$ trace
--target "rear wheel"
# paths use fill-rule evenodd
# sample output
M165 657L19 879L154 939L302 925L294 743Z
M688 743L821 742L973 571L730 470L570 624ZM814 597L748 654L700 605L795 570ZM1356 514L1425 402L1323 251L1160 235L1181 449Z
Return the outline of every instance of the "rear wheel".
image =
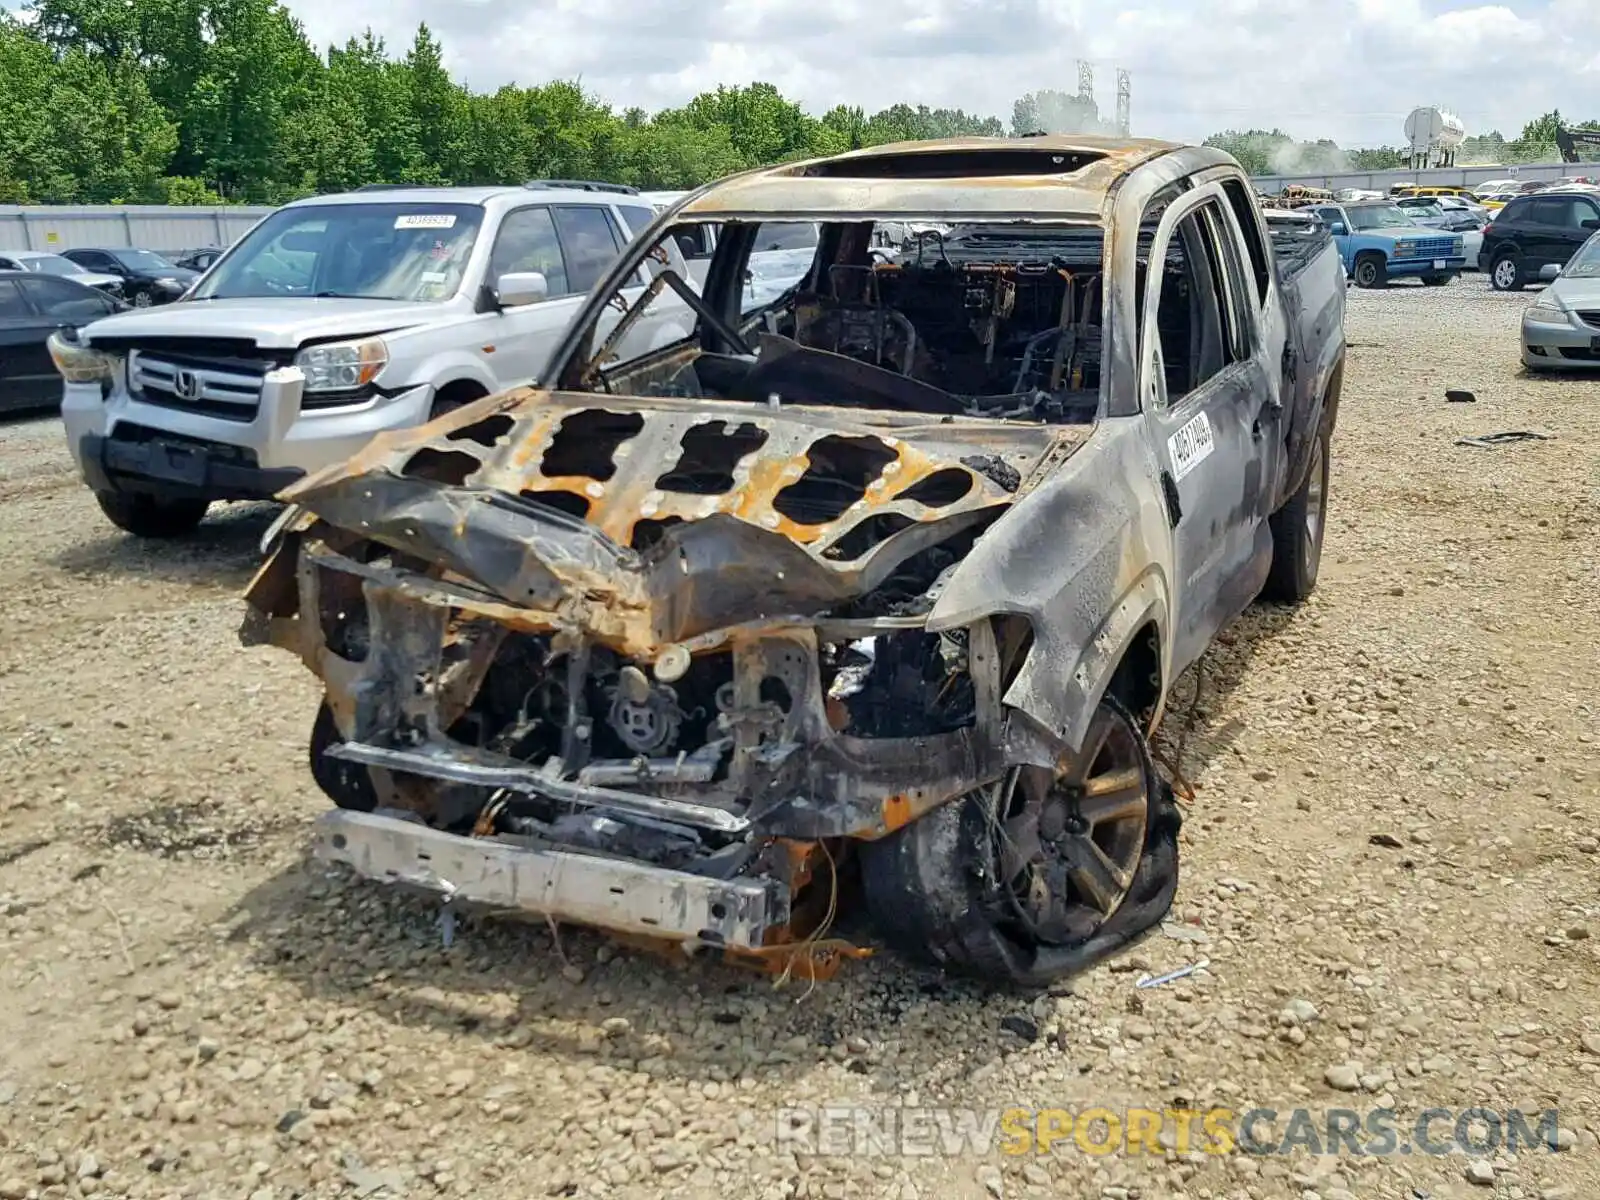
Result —
M97 492L96 499L107 518L120 529L143 538L161 539L177 537L192 532L203 520L209 507L208 501L193 499L166 499L137 493Z
M1353 278L1356 286L1365 289L1374 289L1386 287L1388 281L1387 264L1382 255L1373 253L1364 253L1357 258L1354 265Z
M1326 503L1330 473L1330 430L1324 425L1313 442L1306 476L1301 486L1269 520L1273 541L1273 557L1269 575L1261 594L1263 599L1288 604L1300 604L1310 596L1318 577L1325 525Z
M1181 822L1168 785L1156 771L1137 719L1118 701L1108 695L1095 713L1081 753L1065 772L1016 765L994 784L935 810L909 826L860 849L866 906L883 938L899 952L979 979L1035 986L1083 970L1136 939L1167 914L1177 883L1177 832Z
M1515 255L1507 252L1496 258L1491 268L1490 277L1491 285L1495 290L1504 291L1520 290L1525 285L1520 265Z

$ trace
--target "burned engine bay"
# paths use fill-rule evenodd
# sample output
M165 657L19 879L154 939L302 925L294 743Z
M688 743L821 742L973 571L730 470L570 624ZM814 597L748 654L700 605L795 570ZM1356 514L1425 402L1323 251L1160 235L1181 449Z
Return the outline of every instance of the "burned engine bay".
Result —
M871 226L834 227L803 280L754 314L752 354L703 354L696 348L608 367L594 376L604 390L631 395L669 395L764 403L843 406L1060 423L1090 423L1096 412L1100 384L1103 238L1098 227L990 225L921 234L897 250L870 249Z
M297 485L289 497L306 511L251 586L252 637L294 649L324 681L341 756L389 783L383 802L419 813L438 828L474 829L492 806L496 829L697 870L754 852L746 831L801 838L878 836L999 771L1003 661L1026 651L1026 621L998 618L935 633L924 627L942 589L982 535L1036 479L1079 447L1088 429L989 422L934 423L878 412L874 423L840 423L837 413L660 400L597 408L592 397L523 392L472 406Z

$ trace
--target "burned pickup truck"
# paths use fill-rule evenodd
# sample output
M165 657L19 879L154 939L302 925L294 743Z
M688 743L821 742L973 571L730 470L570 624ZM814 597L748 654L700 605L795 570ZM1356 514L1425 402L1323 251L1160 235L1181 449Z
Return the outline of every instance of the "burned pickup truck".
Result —
M1178 810L1147 746L1172 682L1257 595L1298 603L1316 583L1343 358L1344 281L1327 231L1266 221L1239 166L1222 152L1152 142L1043 137L902 144L750 172L699 190L665 210L592 293L535 388L488 397L299 482L251 592L243 638L295 651L326 686L310 747L313 775L336 804L318 834L323 855L441 895L802 972L823 970L856 948L829 936L841 906L857 902L883 941L911 955L991 980L1033 985L1086 967L1145 932L1166 913L1177 885ZM811 268L780 294L750 298L745 265L766 224L818 224ZM639 354L619 353L628 331L658 302L688 306L693 335ZM715 256L698 291L660 250L685 226L718 225ZM875 232L889 224L936 226L895 247ZM643 270L653 281L631 305L622 290Z

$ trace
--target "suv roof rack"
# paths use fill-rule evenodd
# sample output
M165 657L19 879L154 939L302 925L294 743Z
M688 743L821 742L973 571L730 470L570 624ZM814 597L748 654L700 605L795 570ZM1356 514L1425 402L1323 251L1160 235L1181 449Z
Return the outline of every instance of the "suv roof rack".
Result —
M553 179L528 180L523 186L530 189L568 189L603 192L631 195L639 195L638 189L631 186L592 181Z

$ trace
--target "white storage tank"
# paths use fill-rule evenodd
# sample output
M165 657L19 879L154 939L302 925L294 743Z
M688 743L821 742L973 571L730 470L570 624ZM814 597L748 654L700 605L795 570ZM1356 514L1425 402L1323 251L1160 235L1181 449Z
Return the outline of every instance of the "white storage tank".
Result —
M1436 106L1415 108L1406 118L1404 131L1414 160L1430 160L1436 156L1443 162L1449 162L1466 137L1464 125L1457 116Z

